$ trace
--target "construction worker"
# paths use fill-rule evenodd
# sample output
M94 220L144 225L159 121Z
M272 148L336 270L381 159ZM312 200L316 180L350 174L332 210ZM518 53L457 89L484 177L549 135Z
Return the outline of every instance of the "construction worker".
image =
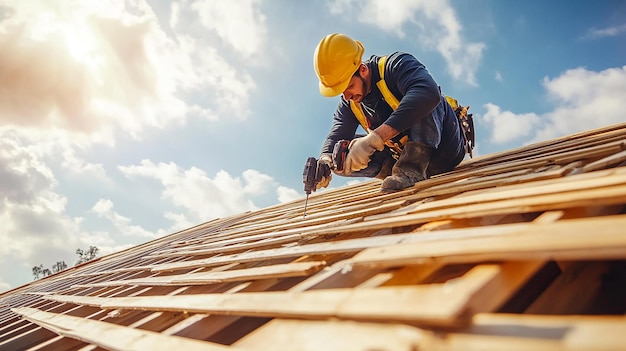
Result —
M392 192L407 188L433 175L453 170L464 158L466 151L458 120L452 108L441 93L439 87L422 63L410 54L399 52L383 57L387 61L379 67L380 56L371 56L369 60L362 62L364 47L360 42L342 34L336 33L325 36L318 45L314 54L314 66L319 82L320 93L327 97L341 96L330 131L321 150L320 162L328 163L333 170L333 149L339 140L351 140L343 172L334 172L339 175L355 177L375 177L383 180L381 191ZM381 80L393 96L386 99L379 85ZM316 188L327 187L332 175L323 179ZM361 137L356 135L359 124L369 133ZM387 101L397 99L398 105L394 108ZM355 106L361 110L361 121L355 110ZM379 69L384 69L382 81Z

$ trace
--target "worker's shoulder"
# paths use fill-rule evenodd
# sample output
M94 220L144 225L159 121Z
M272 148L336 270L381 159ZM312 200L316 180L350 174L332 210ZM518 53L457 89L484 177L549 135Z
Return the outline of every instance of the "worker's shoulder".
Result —
M387 62L389 63L409 61L414 61L419 62L419 60L411 53L401 51L397 51L387 55Z
M413 54L401 51L397 51L387 55L385 66L385 71L391 74L399 74L403 75L407 71L411 70L415 70L416 68L425 67L423 63L418 60Z
M367 64L372 66L378 66L382 58L385 58L385 65L387 70L391 70L399 68L399 66L410 66L414 64L423 65L417 59L416 57L409 53L400 51L398 51L385 55L381 56L377 55L372 55L366 63Z
M368 62L372 62L377 63L381 58L386 57L388 62L395 60L406 59L415 59L415 58L412 54L405 52L400 51L396 51L386 55L371 55L369 59L368 58Z

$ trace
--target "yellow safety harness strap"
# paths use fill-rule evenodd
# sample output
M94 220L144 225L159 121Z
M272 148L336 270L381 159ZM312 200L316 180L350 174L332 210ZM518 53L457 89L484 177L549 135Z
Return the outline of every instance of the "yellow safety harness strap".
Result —
M394 111L398 108L399 102L397 99L389 89L384 79L384 74L387 56L383 56L379 60L378 64L380 79L376 84L381 92L383 98ZM358 104L351 100L349 101L351 109L359 123L367 133L371 133L369 121L366 116L360 103ZM391 149L393 156L397 159L402 150L402 146L409 140L407 135L400 140L400 143L396 143L391 140L387 140L384 144Z
M356 103L352 100L350 100L350 107L356 118L365 131L368 133L370 132L369 123L369 122L365 115L361 105Z
M389 89L384 79L384 75L387 56L380 57L380 59L378 64L380 79L376 84L381 92L384 99L387 103L394 111L398 108L399 104L398 100L392 93Z
M456 111L459 106L458 101L454 98L449 96L445 96L445 97L447 101L455 111Z
M376 84L381 92L383 98L387 103L394 111L398 108L399 104L398 100L389 89L384 79L384 75L387 56L382 56L379 61L378 64L380 79ZM354 102L355 101L350 100L350 106L357 119L365 131L369 132L369 128L370 126L368 120L365 115L361 105Z

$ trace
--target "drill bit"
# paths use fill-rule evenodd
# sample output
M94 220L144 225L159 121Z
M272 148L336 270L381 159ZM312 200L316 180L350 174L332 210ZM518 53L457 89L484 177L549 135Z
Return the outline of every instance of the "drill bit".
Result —
M317 160L313 157L308 157L303 173L303 177L304 189L306 196L303 219L306 218L306 212L309 196L313 190L315 192L316 180L317 164Z
M309 197L309 193L308 195L307 193L304 207L304 210L303 219L306 219L306 211Z

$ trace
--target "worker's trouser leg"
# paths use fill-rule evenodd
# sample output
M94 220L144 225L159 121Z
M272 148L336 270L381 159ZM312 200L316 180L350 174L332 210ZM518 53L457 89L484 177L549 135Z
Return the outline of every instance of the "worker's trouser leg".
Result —
M464 159L466 151L458 120L451 107L442 96L442 101L432 112L415 123L408 131L409 141L413 141L421 143L433 149L427 171L428 176L447 172L453 169Z

